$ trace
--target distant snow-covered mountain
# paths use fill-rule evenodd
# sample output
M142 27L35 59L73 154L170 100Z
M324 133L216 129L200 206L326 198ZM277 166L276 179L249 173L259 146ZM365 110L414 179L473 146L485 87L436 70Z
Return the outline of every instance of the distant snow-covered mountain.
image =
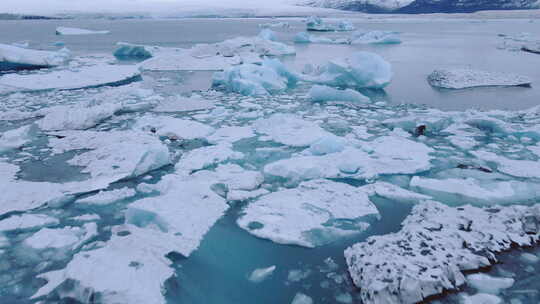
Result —
M499 10L522 9L529 9L540 8L540 0L304 0L302 4L310 6L340 9L345 10L369 12L370 13L436 13L440 12L447 13L454 13L473 12L483 10Z

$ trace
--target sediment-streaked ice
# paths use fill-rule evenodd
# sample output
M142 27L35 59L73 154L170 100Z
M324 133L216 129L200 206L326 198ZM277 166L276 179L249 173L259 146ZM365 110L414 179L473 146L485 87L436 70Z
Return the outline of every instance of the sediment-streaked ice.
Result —
M45 68L57 66L65 64L71 57L69 50L65 49L58 51L47 51L35 50L4 44L0 44L0 71L5 70L31 69L40 68Z
M315 180L300 184L297 188L278 191L264 196L251 203L243 210L243 215L237 221L238 225L255 236L268 239L281 244L293 244L308 247L314 247L329 243L341 237L357 234L367 229L373 221L379 218L378 210L369 199L365 192L352 186L327 180Z
M105 30L91 30L78 28L68 27L57 27L56 30L56 35L86 35L105 34L109 34L110 32L111 31Z
M471 271L492 265L496 260L496 254L509 249L514 246L529 246L539 240L540 236L538 226L540 215L538 205L531 207L519 206L479 208L468 205L454 208L432 201L426 201L415 206L403 223L401 231L391 234L372 237L347 249L345 255L349 271L354 283L359 289L363 303L418 303L431 296L440 294L447 290L455 290L466 283L465 277L462 271Z
M492 72L469 69L439 69L431 73L428 77L428 81L432 86L441 88L452 89L460 89L478 87L503 86L531 86L532 80L528 77L510 73Z

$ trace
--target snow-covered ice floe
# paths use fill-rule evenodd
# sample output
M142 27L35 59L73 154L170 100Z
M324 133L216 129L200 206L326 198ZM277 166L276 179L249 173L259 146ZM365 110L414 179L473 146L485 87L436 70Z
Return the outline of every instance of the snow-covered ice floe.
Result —
M31 69L47 68L65 64L71 57L71 54L69 50L65 49L58 51L49 51L35 50L4 44L0 44L0 71L10 70Z
M312 16L306 20L306 29L309 31L320 31L324 32L331 31L352 31L355 29L354 25L350 22L343 20L335 24L330 23L326 23L321 17Z
M341 237L357 234L365 230L370 226L370 222L377 220L379 216L378 210L369 199L366 193L360 189L343 183L339 183L327 180L315 180L300 184L298 188L279 191L263 196L247 206L243 211L244 215L238 219L238 225L255 236L268 239L281 244L293 244L308 247L319 246L333 241Z
M463 271L477 270L495 263L497 254L514 246L529 246L539 241L540 205L479 208L468 205L454 208L432 201L426 201L415 206L403 223L400 231L392 234L370 237L364 242L356 244L345 251L345 256L353 282L359 288L363 303L418 303L431 296L440 294L447 290L455 290L467 283Z
M304 80L325 85L342 87L382 89L390 83L393 75L390 63L378 55L370 52L358 52L346 58L332 60L320 67L315 75L303 75Z
M529 77L508 73L492 72L469 69L439 69L431 73L428 77L429 84L435 87L450 89L460 89L478 87L505 86L522 86L527 87L531 85L532 81Z
M110 32L111 31L105 30L98 30L100 31L77 28L69 27L57 27L56 30L56 35L84 35L105 34L109 34Z
M141 79L141 75L137 66L123 65L97 65L95 66L84 67L79 70L66 70L54 71L47 73L21 75L19 74L8 74L0 77L0 86L4 86L8 92L21 92L51 90L70 90L77 89L94 88L102 86L118 86L127 84Z

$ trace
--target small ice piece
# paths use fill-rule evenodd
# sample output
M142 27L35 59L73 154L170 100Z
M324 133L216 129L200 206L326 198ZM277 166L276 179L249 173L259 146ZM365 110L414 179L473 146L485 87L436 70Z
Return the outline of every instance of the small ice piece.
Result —
M338 296L337 294L335 298L338 303L348 304L352 304L353 303L353 299L351 295L352 294L346 293L340 293Z
M351 41L352 44L399 44L402 42L397 32L385 31L371 31L367 32L361 31L357 31L352 34Z
M350 89L341 90L329 87L328 86L314 85L308 93L310 100L315 102L336 101L355 102L362 103L366 103L370 102L370 99L357 91Z
M228 207L227 202L213 191L209 182L199 179L187 179L183 176L172 174L164 177L156 186L161 195L147 198L132 202L125 213L126 222L148 230L153 230L163 235L159 237L177 252L187 257L198 247L204 236L219 218L223 216Z
M430 196L404 189L400 187L386 182L379 181L362 187L370 196L375 195L399 202L415 203L420 201L433 199Z
M0 222L0 232L5 231L10 231L29 230L44 227L53 226L59 224L59 219L43 214L28 214L26 213L21 215L13 215L1 221Z
M171 161L168 148L156 137L145 133L129 131L110 131L106 132L88 131L64 131L54 133L55 138L49 138L49 145L55 153L62 153L75 150L86 150L67 161L71 165L83 167L82 172L91 174L91 181L84 181L83 183L93 182L100 189L106 188L111 183L123 179L136 177L169 164Z
M228 143L221 143L217 145L204 147L190 151L182 155L181 159L178 162L175 167L176 171L182 174L190 174L195 171L200 170L219 163L234 159L240 159L244 157L243 153L237 152L232 150L232 145Z
M322 155L339 152L343 151L345 149L347 142L344 138L333 135L330 135L323 137L310 145L309 150L313 155Z
M77 253L64 269L56 270L39 275L40 278L44 279L48 282L33 295L32 299L40 298L53 293L60 297L87 303L89 297L98 296L103 303L158 304L166 303L163 293L163 283L174 274L174 270L170 267L171 261L164 256L170 252L174 251L174 244L170 243L168 239L162 237L163 233L150 229L142 229L128 225L126 226L114 227L111 239L104 246L97 249ZM77 282L72 285L74 289L67 293L54 291L65 281Z
M365 193L359 189L349 185L328 180L315 180L300 184L298 188L283 190L266 195L251 203L243 211L244 215L237 220L238 225L250 233L258 237L268 239L280 244L293 244L308 247L314 247L330 243L341 237L357 234L367 229L372 221L379 218L379 214L376 208Z
M533 254L529 253L524 253L520 255L521 260L522 260L528 263L535 264L539 262L540 260L540 258L537 256Z
M82 215L71 218L71 220L83 222L87 222L96 221L100 220L102 218L97 214L86 214Z
M206 99L190 97L190 98L179 96L168 98L160 102L157 106L152 109L153 112L162 112L166 113L183 112L187 112L198 111L202 110L211 109L215 107L214 102Z
M311 271L309 270L303 271L299 269L294 269L289 271L287 279L288 282L299 282L307 278L311 273Z
M214 128L196 121L192 120L178 118L167 116L153 116L147 115L138 119L134 127L136 129L153 132L160 136L167 137L171 139L181 139L188 140L201 139L205 138L214 132Z
M25 75L15 74L9 74L5 75L0 78L0 86L7 86L12 92L21 91L63 90L94 88L104 86L121 86L141 79L141 75L137 66L131 65L101 65L83 67L76 71L70 70L65 70L55 71L43 74L29 74Z
M103 30L98 31L92 30L84 29L68 27L57 27L56 30L56 35L84 35L105 34L109 34L110 32L111 31Z
M238 165L234 164L221 164L213 171L203 170L192 174L192 178L203 180L210 184L222 184L226 185L228 190L242 190L249 191L257 189L261 185L264 180L263 176L260 172L247 170L244 169Z
M294 298L291 304L313 304L313 302L312 298L302 293L297 293Z
M253 128L250 126L223 126L218 129L211 135L207 137L207 141L212 144L227 143L234 143L242 139L255 137L255 133L253 132Z
M259 283L267 279L272 275L276 268L276 265L265 268L262 268L256 269L251 273L248 279L252 282L255 283Z
M298 79L297 75L289 70L277 59L273 59L265 58L261 65L249 64L245 64L229 68L222 72L215 73L213 77L213 87L220 88L229 92L233 92L248 96L261 96L275 94L283 92L287 89L295 86Z
M140 45L123 42L118 42L117 47L113 54L116 58L121 59L147 59L152 57L161 55L165 56L178 54L186 52L188 50L177 48L170 48L155 46Z
M333 24L325 23L320 17L312 16L306 20L306 27L308 31L352 31L355 29L353 24L347 21L341 21L337 24Z
M77 204L94 205L108 205L124 200L128 199L136 195L136 191L130 188L125 187L123 188L106 191L101 191L94 195L80 199L76 201Z
M472 178L457 178L437 179L414 176L411 180L410 187L424 194L429 195L440 201L458 203L456 202L468 201L472 203L489 204L493 204L518 201L525 200L523 201L532 200L540 197L540 186L535 183L531 183L512 180L508 181L483 181Z
M479 293L472 296L463 296L463 304L502 304L503 300L499 297L495 295L482 293Z
M403 221L401 230L396 233L372 237L345 250L345 256L349 272L354 283L360 290L361 301L366 304L383 303L418 303L431 296L441 294L446 291L456 290L466 283L463 272L476 270L490 266L496 262L496 255L515 246L529 246L537 242L540 237L540 232L537 225L540 214L540 204L531 207L519 206L480 208L468 205L457 207L450 207L434 201L425 201L414 206L409 216ZM528 221L532 221L532 225L523 225Z
M81 227L67 227L56 229L44 228L35 233L24 241L24 244L34 249L40 250L52 248L55 249L69 249L77 247L81 245L97 234L97 225L94 223L88 223Z
M0 44L0 71L9 70L30 69L45 68L57 66L65 64L71 57L69 50L65 49L58 51L47 51L33 50L4 44Z
M438 69L431 73L428 77L429 84L435 87L450 89L461 89L477 87L504 86L523 86L527 87L531 85L532 80L529 78L524 76L508 73L492 72L469 69Z
M469 285L477 290L482 293L495 294L499 294L501 290L506 289L512 287L514 283L514 279L510 278L505 278L495 277L480 273L481 274L476 274L468 275L466 278Z
M319 140L332 134L321 128L317 123L305 120L298 116L291 114L274 114L271 117L257 120L253 126L256 132L267 135L274 141L288 146L299 147L308 146Z
M312 35L306 32L301 32L297 34L296 34L294 38L294 42L297 43L311 43L332 44L350 44L350 40L345 38L329 38L331 37L318 36Z
M43 130L48 131L73 130L84 130L95 126L101 122L109 118L122 108L122 105L118 103L106 103L94 106L84 105L65 105L52 107L45 110L45 117L38 122L38 126Z
M32 135L32 126L23 126L15 129L0 133L0 153L20 148L32 140L33 136Z
M390 82L393 76L391 65L380 56L376 54L368 52L357 52L347 58L339 59L330 61L320 68L317 75L303 75L304 80L316 83L339 87L366 88L381 89L387 86Z

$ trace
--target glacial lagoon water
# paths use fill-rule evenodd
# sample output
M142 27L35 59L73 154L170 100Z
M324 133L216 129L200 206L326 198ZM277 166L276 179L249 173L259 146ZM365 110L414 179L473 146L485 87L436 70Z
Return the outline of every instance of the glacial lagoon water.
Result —
M286 95L256 99L227 94L202 93L203 97L214 101L220 110L192 114L197 120L213 126L249 124L255 117L279 112L299 114L321 123L324 128L340 136L350 132L350 125L368 125L374 134L389 135L388 125L407 127L391 119L426 116L433 119L429 137L417 140L437 149L432 169L416 174L428 178L453 177L455 165L461 162L473 162L466 148L453 146L440 133L441 129L461 120L460 114L445 114L431 109L452 110L478 109L489 110L524 110L540 104L540 56L498 48L502 41L498 34L514 35L524 32L540 37L540 26L528 20L425 20L378 21L354 20L357 29L401 31L402 45L350 46L312 44L296 45L297 56L281 58L290 68L300 71L306 64L349 55L358 50L374 51L392 64L394 75L392 82L383 92L362 91L374 100L386 102L374 105L311 104L305 97L307 88L302 86ZM308 295L317 303L347 303L358 300L357 290L348 277L342 250L373 235L397 232L413 204L376 196L372 200L381 214L381 220L373 223L368 230L313 249L278 244L250 235L235 223L246 203L233 204L204 237L198 249L187 258L177 255L169 255L175 275L164 283L167 303L290 303L298 292ZM198 43L212 43L239 36L254 36L260 32L259 24L276 21L268 19L188 19L184 20L96 20L0 21L0 44L29 40L32 48L57 49L53 44L61 40L77 56L110 56L118 41L168 47L190 47ZM14 247L0 251L0 303L33 303L28 298L45 283L36 274L65 267L70 258L57 257L43 263L43 256L55 255L55 251L35 253L21 245L31 232L6 233ZM3 157L20 165L19 179L37 182L61 182L85 180L89 175L65 163L75 152L49 156L46 141L42 135L32 141L32 147L17 151L4 153ZM536 145L538 138L523 139L518 135L495 130L501 124L514 124L525 127L537 125L536 115L530 113L530 120L520 121L521 113L501 114L495 111L477 119L463 118L474 130L470 131L479 146L515 158L536 160L525 148ZM433 69L442 67L470 67L487 70L512 72L529 76L533 81L532 88L485 88L456 91L432 89L425 78ZM540 265L522 261L520 254L526 251L539 256L538 250L518 249L502 256L500 264L488 271L493 276L516 277L515 286L503 292L504 303L538 303L540 297L537 272ZM61 225L80 225L73 217L92 212L100 215L98 240L107 241L111 234L111 227L123 223L123 208L138 199L152 195L141 192L112 206L84 206L70 203L61 208L47 207L41 212L61 219ZM209 89L211 72L153 72L143 74L143 86L165 96ZM296 155L301 149L284 146L268 140L248 139L235 142L233 150L245 153L245 159L239 163L252 170L261 170L267 163ZM47 92L0 98L0 102L14 103L4 108L39 109L81 100L87 94L78 90L59 93ZM134 127L146 111L127 111L92 128L98 131L127 130ZM139 177L114 183L109 189L132 187L142 183L156 184L161 177L175 171L170 165ZM82 36L56 36L53 31L58 25L111 31L110 35ZM280 41L292 44L293 36L306 26L298 19L291 19L289 29L274 29ZM535 185L538 177L497 176L493 178L469 172L462 174L486 182L513 180ZM178 154L207 145L202 140L181 143L168 141L167 146ZM247 280L254 269L273 266L277 268L270 277L258 284ZM16 121L0 121L0 130L10 130L33 123L35 118ZM397 174L378 178L405 187L409 182L410 174ZM78 303L58 297L70 293L69 284L61 292L46 299L44 303ZM503 203L532 203L538 198L535 194L522 193L519 202L506 198ZM435 300L445 303L461 303L461 295L454 293ZM275 189L290 185L290 181L268 180L268 188ZM438 198L452 205L460 205L465 201L441 194ZM335 179L356 186L361 186L373 180ZM348 33L325 33L337 37ZM486 117L499 120L491 125ZM376 124L386 119L391 120L385 125ZM101 88L88 95L108 90ZM473 294L474 290L468 288L463 291ZM173 114L178 119L185 114Z

